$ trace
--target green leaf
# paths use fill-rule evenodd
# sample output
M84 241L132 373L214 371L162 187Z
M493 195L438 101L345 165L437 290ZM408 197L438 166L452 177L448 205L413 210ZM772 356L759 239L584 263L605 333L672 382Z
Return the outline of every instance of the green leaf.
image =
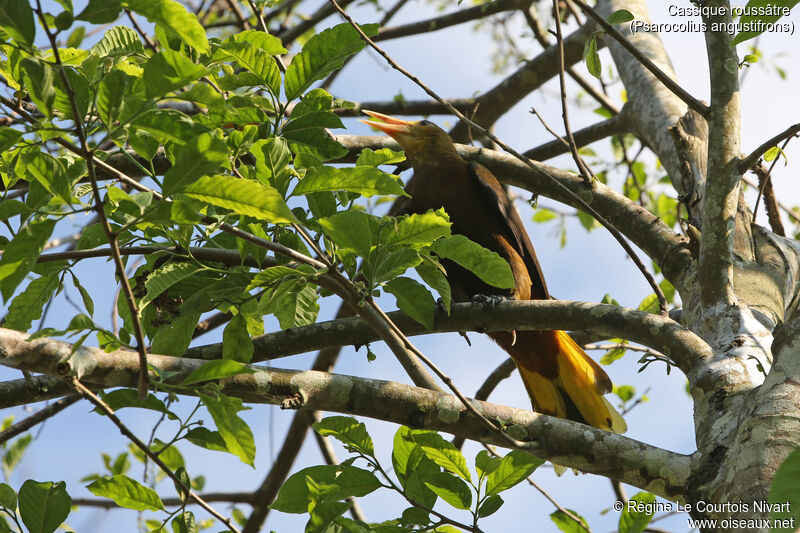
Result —
M259 30L248 30L234 34L227 40L230 42L246 42L272 55L281 55L287 53L287 49L282 44L279 38Z
M28 212L28 207L22 202L12 199L8 199L6 200L0 201L0 221L5 221L12 217Z
M254 374L256 371L245 365L237 361L229 359L213 360L205 362L186 377L181 384L187 386L206 381L217 380L240 374Z
M411 268L415 267L421 263L422 259L415 250L408 248L402 248L392 252L382 261L377 265L369 269L372 273L367 276L375 283L379 283L396 278Z
M294 57L285 74L285 91L287 100L294 100L310 87L313 82L322 78L342 66L347 57L361 50L366 45L355 29L347 23L343 23L323 31L311 37L305 44L301 52ZM378 27L377 23L362 26L362 30L369 36L376 35Z
M582 211L577 211L577 216L582 226L588 231L598 228L600 225L593 216Z
M398 308L410 317L424 326L428 329L433 329L435 309L435 302L428 289L415 280L405 277L398 277L388 282L383 286L386 292L395 296Z
M15 511L17 508L17 496L15 492L12 487L5 483L0 483L0 505L11 511Z
M204 427L195 427L186 433L185 438L192 443L203 448L214 451L219 451L228 452L228 449L224 440L218 432L210 430Z
M551 519L562 532L567 533L585 533L590 530L585 519L573 510L568 510L572 515L578 517L581 523L583 523L584 528L572 518L561 510L557 510L550 514Z
M306 468L290 476L281 488L277 498L269 507L282 512L299 514L308 512L310 503L313 497L317 501L336 501L351 497L362 497L380 488L381 484L372 472L351 466L341 465L322 465ZM312 496L309 490L309 479L313 484L326 486Z
M176 149L174 165L164 174L163 191L165 196L177 191L185 184L196 180L202 176L207 176L217 170L227 159L227 146L223 141L209 134L205 133L190 140L184 145ZM217 190L217 187L210 186L207 191L200 187L200 193L205 192L209 193L209 197L225 198L225 192ZM208 180L216 181L210 177L203 183L209 183ZM219 182L220 187L227 182ZM243 189L237 189L240 195ZM260 202L253 200L257 206Z
M304 533L321 533L328 530L328 526L332 524L335 519L339 517L350 508L354 504L351 502L324 502L314 506L310 511L309 515L309 520L305 527Z
M94 45L90 50L91 53L95 54L101 58L108 56L115 57L125 55L131 55L144 54L144 49L141 41L135 30L126 26L113 26L104 33L103 38ZM99 2L104 2L104 0L99 0Z
M781 150L778 146L773 146L766 151L763 156L764 161L770 162L777 158Z
M427 263L416 266L416 272L424 282L435 290L439 295L447 313L450 313L452 299L450 286L448 280L440 269Z
M143 79L145 83L147 97L159 97L183 87L209 73L208 69L200 65L195 64L192 60L180 53L168 49L164 49L150 58L144 66Z
M143 486L135 480L124 475L120 474L110 477L104 477L96 480L86 487L97 496L111 499L121 507L142 511L147 510L156 511L164 509L164 505L156 492L149 488Z
M122 9L122 5L120 0L89 0L88 5L76 18L82 20L95 24L103 24L110 23L118 18Z
M303 195L315 192L326 191L345 191L358 193L368 197L375 195L401 195L408 196L403 190L392 175L384 173L373 167L357 167L335 168L326 166L313 169L306 176L295 188L292 195Z
M251 408L243 406L242 399L226 396L221 394L217 395L200 394L200 397L214 420L218 431L225 442L229 452L237 456L243 462L254 467L255 447L253 435L249 426L235 413Z
M26 57L21 61L20 66L24 87L28 92L31 99L47 117L51 117L53 104L55 99L55 87L54 89L55 77L53 67L33 57Z
M52 233L55 223L54 218L38 222L32 222L19 231L12 241L6 246L0 259L0 291L4 300L8 301L19 284L31 270L48 239Z
M180 356L185 352L191 342L192 336L201 314L200 312L182 312L177 318L173 319L171 323L158 328L155 334L152 338L151 352L163 355Z
M72 276L73 286L78 290L81 295L82 300L85 308L89 315L93 317L94 307L94 303L90 295L86 289L82 286L78 278L73 274Z
M411 507L404 510L401 517L401 523L405 525L428 525L430 522L430 518L429 513L418 507Z
M337 246L340 252L351 252L365 258L369 256L372 245L372 234L371 225L374 225L374 217L358 210L351 209L339 212L329 217L317 220L324 232Z
M394 470L396 474L400 479L402 484L405 485L405 479L411 473L408 469L408 463L412 452L417 446L413 440L410 428L404 426L400 426L394 435L393 442L392 461Z
M3 471L5 476L8 477L21 460L32 440L32 434L25 434L15 440L10 444L2 457Z
M0 127L0 152L5 152L11 148L19 141L22 136L23 132L9 127Z
M181 513L172 520L171 525L173 533L198 533L198 529L194 515L190 512L186 511Z
M286 204L278 191L269 185L246 179L224 176L215 176L200 178L181 189L182 194L232 211L237 214L249 216L262 220L274 223L293 223L298 221Z
M180 145L184 145L200 136L208 136L206 128L194 122L191 118L177 110L165 109L152 109L142 114L133 121L132 125L144 129L149 133L161 144L166 144L170 142L174 142ZM214 150L220 150L221 146L214 144ZM214 141L206 140L205 142L210 145ZM227 145L225 151L227 155Z
M171 420L178 420L177 415L168 409L162 401L152 394L149 394L144 401L139 400L137 390L128 388L123 388L100 394L103 400L107 404L115 411L124 408L141 408L151 410L165 414ZM100 412L97 408L96 412Z
M785 521L793 520L795 525L800 522L800 448L797 448L786 457L775 473L768 495L768 502L773 505L774 510L770 511L770 517L774 524L776 520Z
M235 60L240 67L256 76L259 84L268 87L274 96L280 93L280 72L275 59L271 53L254 45L247 41L236 40L221 44L215 53L214 59L225 55ZM261 32L256 32L264 35L268 35Z
M482 518L489 516L495 513L502 506L504 502L502 498L498 495L492 495L485 499L478 509L478 516Z
M790 12L793 7L798 4L798 0L749 0L744 9L749 9L748 13L741 16L738 22L738 26L743 28L730 43L735 45L753 38L759 35L772 24L778 21L783 16L782 11L773 9L774 14L768 15L762 15L758 14L759 8L764 8L768 6L780 6ZM789 27L794 28L791 24Z
M25 172L30 182L36 180L50 193L59 197L64 203L69 204L72 196L72 192L71 185L67 170L62 161L44 152L35 151L25 153L22 159L25 166Z
M267 139L261 139L253 143L249 150L255 159L256 177L261 183L268 184L277 189L282 195L286 193L290 176L289 165L291 161L291 153L285 140L280 137L271 137Z
M609 365L619 359L623 357L626 352L626 348L618 347L610 350L600 358L600 365Z
M272 311L278 320L282 329L285 329L312 324L316 321L319 310L319 305L317 301L317 296L316 287L311 284L304 284L302 289L289 291L281 295L277 301L277 308Z
M602 66L597 47L597 43L596 41L598 33L603 33L601 32L594 32L588 37L583 50L583 58L586 64L587 70L594 76L599 79L602 72Z
M449 236L451 232L451 223L447 214L441 208L435 211L431 210L422 214L414 214L398 218L387 240L387 244L409 245L417 249L430 245L439 238Z
M39 482L29 479L23 483L19 491L19 514L28 531L40 533L53 533L64 521L70 512L71 498L67 492L65 483Z
M230 360L231 362L248 363L252 360L254 350L252 341L249 334L246 321L241 312L234 316L224 329L223 334L223 360Z
M471 507L472 499L472 493L469 486L462 480L454 476L444 472L440 472L425 479L425 485L437 495L455 508L467 510Z
M633 14L629 11L625 9L621 9L614 12L606 18L610 24L615 25L620 24L634 20Z
M476 470L481 477L487 476L495 471L500 465L502 458L491 456L486 450L482 450L476 455L475 462Z
M406 160L406 157L402 151L394 151L388 148L384 148L377 150L373 150L369 148L363 148L356 161L356 166L369 166L390 165L399 163Z
M653 517L656 499L655 495L643 492L639 492L629 500L628 504L624 506L619 521L619 533L642 533L647 526L651 521Z
M529 454L516 450L508 453L500 462L497 468L487 477L486 494L488 496L500 493L509 489L525 479L539 466L544 463L544 461Z
M313 424L314 429L322 436L331 436L342 442L349 451L363 454L374 458L374 448L372 440L367 431L365 424L359 422L353 418L344 416L331 416Z
M485 248L462 235L453 235L436 241L431 248L433 252L443 258L452 260L473 273L486 283L499 288L510 289L515 287L515 281L510 266L500 255Z
M471 481L471 476L463 456L459 450L451 443L443 438L437 433L428 432L424 433L413 433L413 440L419 445L423 453L436 464L457 475L467 481Z
M176 34L187 44L201 53L209 52L209 46L204 29L195 16L187 11L181 4L172 0L123 0L123 5L135 12L144 16L151 22L167 28Z
M33 321L41 317L44 305L49 301L53 294L59 286L59 278L57 274L53 273L33 280L24 291L15 297L11 304L3 327L23 331L28 331Z
M18 42L25 43L31 45L34 43L36 28L34 21L33 11L28 0L4 0L0 5L0 27Z
M78 120L83 121L85 118L91 103L92 96L90 92L89 81L85 76L72 67L64 67L64 73L74 94L74 99L78 114ZM65 118L75 120L72 104L60 75L55 77L55 89L56 91L53 106L55 109L63 114Z
M186 278L191 277L199 271L205 270L204 268L194 263L184 262L173 262L165 265L150 273L145 282L146 293L138 305L140 312L151 302L161 294L168 289Z

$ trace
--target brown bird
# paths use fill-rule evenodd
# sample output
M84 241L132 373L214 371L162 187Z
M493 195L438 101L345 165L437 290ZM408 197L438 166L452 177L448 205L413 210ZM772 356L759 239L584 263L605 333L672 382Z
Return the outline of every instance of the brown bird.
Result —
M471 301L476 295L510 297L521 300L550 298L536 254L518 213L495 176L480 164L465 161L458 153L449 135L430 121L409 122L379 113L364 110L366 114L385 122L361 121L381 130L396 140L404 150L414 170L414 175L407 188L411 198L404 198L401 209L394 209L392 214L419 213L443 207L450 217L453 233L463 235L500 255L510 264L515 281L515 289L509 292L485 284L475 275L451 261L443 261L455 301ZM515 360L535 411L588 424L596 427L621 433L627 429L622 417L603 396L612 390L611 381L603 369L583 351L565 331L538 331L497 332L487 334Z

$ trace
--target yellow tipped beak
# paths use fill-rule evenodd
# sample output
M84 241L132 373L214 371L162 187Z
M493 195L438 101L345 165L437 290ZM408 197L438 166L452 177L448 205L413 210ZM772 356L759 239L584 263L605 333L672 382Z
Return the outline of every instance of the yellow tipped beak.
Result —
M378 119L383 120L383 122L378 122L359 119L362 122L378 129L382 131L396 140L399 140L398 135L406 134L410 132L410 128L413 122L402 120L391 116L376 112L367 110L362 110L365 114Z

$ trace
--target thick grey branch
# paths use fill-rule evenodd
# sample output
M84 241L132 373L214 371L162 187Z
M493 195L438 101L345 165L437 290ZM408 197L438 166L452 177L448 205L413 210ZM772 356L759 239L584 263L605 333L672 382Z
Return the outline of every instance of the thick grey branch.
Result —
M408 336L435 333L463 331L495 331L549 329L581 330L598 336L623 338L656 349L674 360L682 370L688 371L698 359L712 356L710 349L699 337L670 318L612 305L558 300L536 300L518 301L512 300L496 304L489 313L484 305L467 303L453 304L450 316L437 309L433 329L429 330L399 311L389 313L389 317ZM271 333L253 338L254 350L254 361L264 361L325 348L350 345L361 346L381 339L373 329L360 318L350 317ZM184 357L210 360L221 358L222 344L216 343L187 349Z
M368 417L418 428L427 428L501 446L508 444L469 413L455 396L397 383L314 371L297 371L273 369L257 369L256 373L239 375L220 381L224 392L249 402L279 404L288 397L300 395L304 408L330 411ZM488 419L504 421L505 431L514 438L534 443L533 451L536 455L570 467L619 480L672 500L683 494L690 469L689 457L581 424L532 412L474 400L474 406ZM135 352L119 351L108 354L98 348L81 347L70 357L71 345L60 341L42 338L27 343L25 333L0 329L0 340L4 348L2 363L40 372L80 377L83 381L104 387L131 386L136 384L138 362ZM148 355L148 363L163 374L175 372L169 381L178 383L203 363L196 360L155 355Z

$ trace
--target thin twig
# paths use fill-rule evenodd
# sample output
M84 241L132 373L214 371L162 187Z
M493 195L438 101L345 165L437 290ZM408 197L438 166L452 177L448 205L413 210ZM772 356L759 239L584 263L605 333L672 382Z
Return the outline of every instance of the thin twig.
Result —
M760 162L751 169L756 175L759 181L758 196L753 211L752 219L755 221L759 202L763 195L769 224L773 232L784 237L786 236L785 229L781 220L779 208L772 183L771 178L773 169L778 159L777 156L768 169L764 164ZM789 141L787 140L784 144L784 148Z
M143 442L129 429L125 426L108 405L77 379L73 377L71 383L81 396L90 401L114 423L123 435L127 438L149 458L186 494L214 517L219 520L235 533L242 533L234 525L231 519L224 516L218 512L189 487L184 484L182 479L177 475L162 461L158 455Z
M0 444L6 442L12 438L28 430L58 413L75 403L82 398L78 395L74 395L62 398L38 411L32 415L8 427L0 433Z
M126 8L125 11L132 25L139 35L145 42L148 47L155 53L158 53L157 47L153 41L152 41L147 33L143 31L131 10Z
M368 37L354 21L339 5L335 0L329 0L342 17L354 27L364 41L386 60L394 69L400 72L420 87L430 96L438 101L463 122L490 139L505 151L512 155L527 166L534 170L538 170L533 162L503 142L487 129L475 123L448 103L414 75L402 67ZM591 215L607 229L620 244L640 271L657 296L661 315L668 316L668 305L662 290L652 275L630 245L615 227L602 216L577 194L550 175L545 173L557 188L580 205L582 210Z
M791 126L763 143L741 160L739 166L741 173L743 173L752 168L765 153L771 148L775 146L783 140L787 141L797 135L800 130L800 123Z
M41 0L36 0L36 11L42 26L50 42L61 80L65 88L72 112L74 126L87 166L87 170L92 188L93 201L95 210L110 246L118 280L123 289L123 293L131 315L140 363L140 376L138 388L138 399L142 400L147 396L148 382L146 346L143 327L139 319L136 301L126 275L119 249L117 237L106 216L95 173L94 156L88 145L88 140L83 128L82 117L78 110L76 96L67 77L55 38L50 30L41 7Z
M596 176L586 164L578 153L578 149L573 136L569 121L567 97L565 74L565 66L563 37L561 27L560 9L559 0L553 0L555 16L557 45L559 54L559 66L558 75L560 87L560 96L562 112L562 117L568 144L573 160L577 167L578 171L588 185L590 185L592 180L597 180Z
M780 209L784 211L795 223L800 223L800 214L791 207L781 202L776 198L776 203ZM743 176L742 179L745 183L756 189L760 188L759 184L753 181L745 176Z
M700 114L704 117L708 117L709 112L709 108L691 95L657 66L645 55L637 48L616 28L608 22L605 18L584 2L581 0L571 0L585 13L597 23L609 35L615 40L624 48L660 81L666 87L691 108Z

